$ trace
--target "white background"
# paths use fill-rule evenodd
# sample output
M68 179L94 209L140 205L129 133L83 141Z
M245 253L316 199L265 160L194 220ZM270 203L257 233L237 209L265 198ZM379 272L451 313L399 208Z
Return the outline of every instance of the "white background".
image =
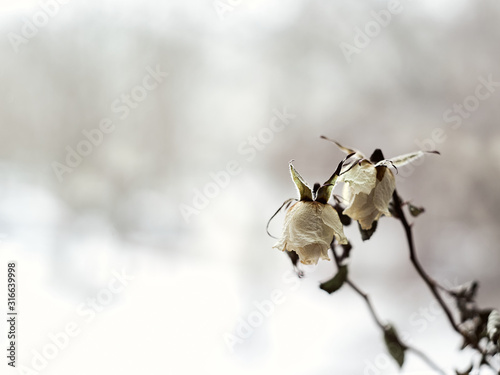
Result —
M31 366L34 355L51 343L49 334L63 331L69 322L77 324L80 332L43 368L42 374L132 374L155 373L190 374L397 374L399 368L387 358L382 338L361 299L346 288L331 296L317 287L334 273L330 261L306 270L306 277L297 284L291 276L289 258L271 247L275 241L264 233L267 220L284 200L296 195L286 164L294 158L296 167L310 184L327 180L343 156L334 146L318 138L323 134L370 154L377 146L389 157L416 150L438 128L443 129L435 146L443 155L427 157L422 165L397 177L399 190L403 197L427 209L414 225L417 249L427 270L441 282L453 285L476 279L480 281L479 303L486 307L500 306L498 264L500 137L498 127L500 93L494 92L454 128L442 118L445 112L475 93L480 77L500 80L498 43L500 6L496 1L401 1L402 10L348 63L339 45L343 42L353 44L356 33L389 5L381 1L242 1L221 19L211 1L87 1L71 0L15 52L8 33L20 34L24 23L41 11L39 2L2 0L0 20L0 287L5 290L7 260L18 263L19 322L18 365ZM383 218L373 239L363 244L354 226L345 229L354 246L350 275L371 295L380 316L408 334L409 340L447 370L468 365L470 355L457 352L461 343L411 267L401 226L392 218ZM65 161L67 146L74 148L85 138L81 130L95 129L103 118L113 117L117 128L59 183L51 163ZM122 120L112 109L113 102L142 83L148 68L158 66L170 75ZM270 299L274 289L283 292L283 302L232 352L224 339L256 310L254 303ZM179 205L192 205L196 190L202 191L231 160L238 161L241 171L197 214L184 221ZM106 289L115 272L125 271L135 278L89 323L77 311L78 306ZM248 137L259 136L282 108L297 116L250 158ZM403 373L416 374L429 368L410 353ZM0 324L0 343L4 349L7 329L3 318ZM279 234L282 215L271 226L272 233ZM1 292L0 306L6 305L6 293ZM9 369L1 358L2 373Z

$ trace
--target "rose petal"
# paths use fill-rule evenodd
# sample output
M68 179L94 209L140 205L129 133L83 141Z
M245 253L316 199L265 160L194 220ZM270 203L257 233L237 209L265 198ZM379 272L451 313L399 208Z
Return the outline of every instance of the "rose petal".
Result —
M375 188L377 171L375 167L372 163L365 159L363 160L357 165L352 168L346 173L341 176L341 177L344 182L349 184L351 190L351 194L355 195L359 193L363 193L368 194Z
M324 223L333 229L334 235L337 240L340 244L347 244L348 241L344 234L343 230L343 226L340 220L340 218L336 210L330 205L326 205L323 210L322 215L322 219Z

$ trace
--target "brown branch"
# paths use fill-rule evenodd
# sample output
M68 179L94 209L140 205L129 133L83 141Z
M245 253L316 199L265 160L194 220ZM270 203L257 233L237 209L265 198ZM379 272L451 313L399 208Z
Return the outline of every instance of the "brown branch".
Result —
M446 375L446 373L440 368L426 355L421 351L413 347L407 346L407 349L411 351L416 355L423 361L427 363L428 366L432 368L436 371L444 375Z
M396 190L395 190L393 194L394 208L396 217L400 220L404 228L409 248L411 262L418 273L427 285L445 313L454 330L463 336L462 332L456 323L450 310L439 293L437 289L444 289L433 279L425 272L417 256L414 244L412 229L406 218L405 214L402 208L402 202Z
M376 313L369 296L359 288L349 279L347 279L346 282L352 289L364 299L374 320L379 328L383 331L384 331L386 327L387 326L382 323L380 319Z
M347 277L346 283L359 295L363 298L376 324L381 330L384 335L388 326L389 325L384 324L378 316L374 308L370 298L368 294L363 291ZM439 368L434 362L421 351L415 348L402 343L405 349L411 351L418 356L430 367L441 374L446 375L444 371ZM341 262L344 258L345 253L340 258L335 250L334 244L332 243L331 247L336 265L338 270L340 268ZM347 251L344 247L344 253Z
M480 348L478 343L471 341L466 333L462 331L455 321L451 312L439 293L438 288L452 296L456 296L452 291L442 286L426 273L421 264L417 256L414 243L412 229L406 218L405 214L402 208L404 204L395 189L393 195L394 211L396 218L400 220L404 228L407 239L410 255L410 259L417 272L427 285L445 313L452 327L459 335L463 337L467 344L479 352L483 357L483 359L490 368L496 371L495 368L488 358L488 354Z

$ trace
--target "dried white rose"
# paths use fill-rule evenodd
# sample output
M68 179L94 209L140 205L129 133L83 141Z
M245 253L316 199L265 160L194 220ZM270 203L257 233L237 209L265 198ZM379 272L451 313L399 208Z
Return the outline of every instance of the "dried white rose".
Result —
M312 201L299 201L292 206L287 212L282 236L278 242L273 247L283 251L295 251L303 264L317 264L319 258L326 260L331 260L328 256L328 250L334 237L342 244L347 244L348 242L343 232L343 227L338 215L334 208L330 205Z
M395 187L395 178L391 170L384 165L376 166L364 159L361 163L355 166L347 173L342 177L345 183L343 192L343 196L348 205L343 212L346 215L359 222L362 229L367 230L371 229L374 222L378 220L382 215L391 216L388 209Z
M335 173L319 190L315 201L311 190L290 163L290 170L294 181L299 191L300 197L300 201L291 206L286 213L284 226L281 238L273 247L283 251L295 251L303 264L317 264L319 259L330 260L328 256L328 250L333 239L335 237L340 244L347 244L348 242L343 232L343 227L338 214L332 206L326 203L333 188L334 183L338 176Z
M391 216L388 207L395 189L395 177L389 166L397 168L408 164L420 158L426 154L422 151L418 151L413 153L403 155L390 159L372 161L374 157L367 159L360 151L342 146L338 142L322 137L333 142L344 152L348 154L352 154L356 160L349 166L345 172L341 173L340 180L345 182L343 193L347 206L343 213L344 214L359 222L362 229L367 230L371 229L374 222L378 220L382 215ZM379 149L373 155L382 155ZM431 153L438 153L435 150Z

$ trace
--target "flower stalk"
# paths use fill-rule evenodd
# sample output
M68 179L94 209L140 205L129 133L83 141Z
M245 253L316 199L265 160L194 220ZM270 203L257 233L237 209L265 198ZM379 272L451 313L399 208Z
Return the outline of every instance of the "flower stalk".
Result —
M404 209L405 204L397 192L395 178L391 168L395 170L420 158L427 153L418 151L389 159L385 159L381 150L377 148L368 159L360 151L343 146L337 142L321 137L335 143L348 156L338 164L335 171L327 181L322 184L317 184L311 189L290 162L290 172L299 194L299 199L288 199L271 219L284 207L287 209L282 235L274 247L288 254L300 278L304 273L298 269L298 263L309 264L317 264L319 259L330 260L327 250L331 249L338 271L331 280L321 283L320 288L331 294L337 291L346 284L364 300L375 323L381 329L388 351L401 368L404 364L406 351L411 351L439 373L446 374L421 351L402 342L395 328L390 324L383 322L377 314L370 296L351 280L349 273L349 260L352 247L344 234L343 226L357 220L362 239L368 241L376 231L379 219L384 216L392 216L401 222L407 240L410 261L418 274L427 286L445 314L450 325L464 340L463 348L470 347L480 355L480 362L464 372L457 371L457 375L470 375L474 369L478 371L481 366L487 366L500 375L500 370L495 368L493 359L500 357L500 312L496 310L479 308L475 301L477 282L472 282L450 289L444 287L428 274L419 260L414 241L412 226L408 221ZM337 199L334 205L329 204L335 185L339 181L344 183L343 199L345 206ZM423 213L425 209L408 204L409 213L415 217ZM456 305L454 309L451 303L443 299L442 293L448 294ZM436 150L429 153L439 154Z

